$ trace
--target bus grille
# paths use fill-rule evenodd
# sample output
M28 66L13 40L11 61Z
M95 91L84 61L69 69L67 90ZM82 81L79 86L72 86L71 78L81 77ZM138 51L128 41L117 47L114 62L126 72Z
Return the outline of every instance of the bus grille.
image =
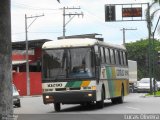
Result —
M54 90L59 91L63 91L76 90L80 90L80 87L75 87L77 88L73 87L75 88L57 88Z

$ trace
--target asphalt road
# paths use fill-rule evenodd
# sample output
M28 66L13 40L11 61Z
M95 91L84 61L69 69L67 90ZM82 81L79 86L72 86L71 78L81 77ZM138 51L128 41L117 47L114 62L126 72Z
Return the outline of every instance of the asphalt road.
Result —
M84 119L91 120L89 119L95 120L99 120L103 119L108 120L117 120L141 118L145 117L141 115L146 114L153 114L153 115L157 114L159 115L154 117L159 117L160 120L160 97L144 97L144 93L132 93L125 97L125 100L123 104L119 104L113 105L110 100L106 100L105 103L105 107L102 109L98 109L93 105L89 107L83 107L79 105L62 105L61 110L60 112L56 112L55 113L53 104L45 105L44 105L42 101L42 97L38 96L39 97L22 97L21 99L21 103L22 107L20 108L14 108L14 113L19 115L18 116L18 120L33 120L31 119L38 120L52 120L50 119L57 120L73 120L86 120ZM138 116L135 115L139 114L138 115Z

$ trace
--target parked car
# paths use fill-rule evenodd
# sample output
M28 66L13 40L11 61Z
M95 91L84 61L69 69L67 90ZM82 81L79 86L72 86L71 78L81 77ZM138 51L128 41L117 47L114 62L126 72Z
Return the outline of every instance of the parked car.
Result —
M160 81L157 81L158 86L158 90L160 90Z
M18 91L15 85L13 84L12 83L13 93L13 105L18 106L16 107L21 107L20 96Z
M142 78L138 83L137 88L137 92L150 92L150 78ZM156 80L155 81L155 91L159 90L158 89L158 84ZM152 91L154 91L154 80L152 77L151 81L152 79Z

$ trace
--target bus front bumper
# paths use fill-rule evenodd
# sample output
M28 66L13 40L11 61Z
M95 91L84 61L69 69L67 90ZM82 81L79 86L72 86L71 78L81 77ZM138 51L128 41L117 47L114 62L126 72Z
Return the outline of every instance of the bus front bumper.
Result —
M53 103L57 103L68 104L72 104L77 103L75 104L86 102L96 101L96 90L92 90L88 91L69 91L59 92L47 93L43 93L43 100L44 104Z

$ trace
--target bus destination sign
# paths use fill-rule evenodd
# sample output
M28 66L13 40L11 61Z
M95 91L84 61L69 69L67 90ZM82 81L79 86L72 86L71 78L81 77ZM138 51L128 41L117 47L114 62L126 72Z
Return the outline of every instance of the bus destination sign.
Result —
M133 8L122 8L122 17L142 17L142 7L135 7Z

